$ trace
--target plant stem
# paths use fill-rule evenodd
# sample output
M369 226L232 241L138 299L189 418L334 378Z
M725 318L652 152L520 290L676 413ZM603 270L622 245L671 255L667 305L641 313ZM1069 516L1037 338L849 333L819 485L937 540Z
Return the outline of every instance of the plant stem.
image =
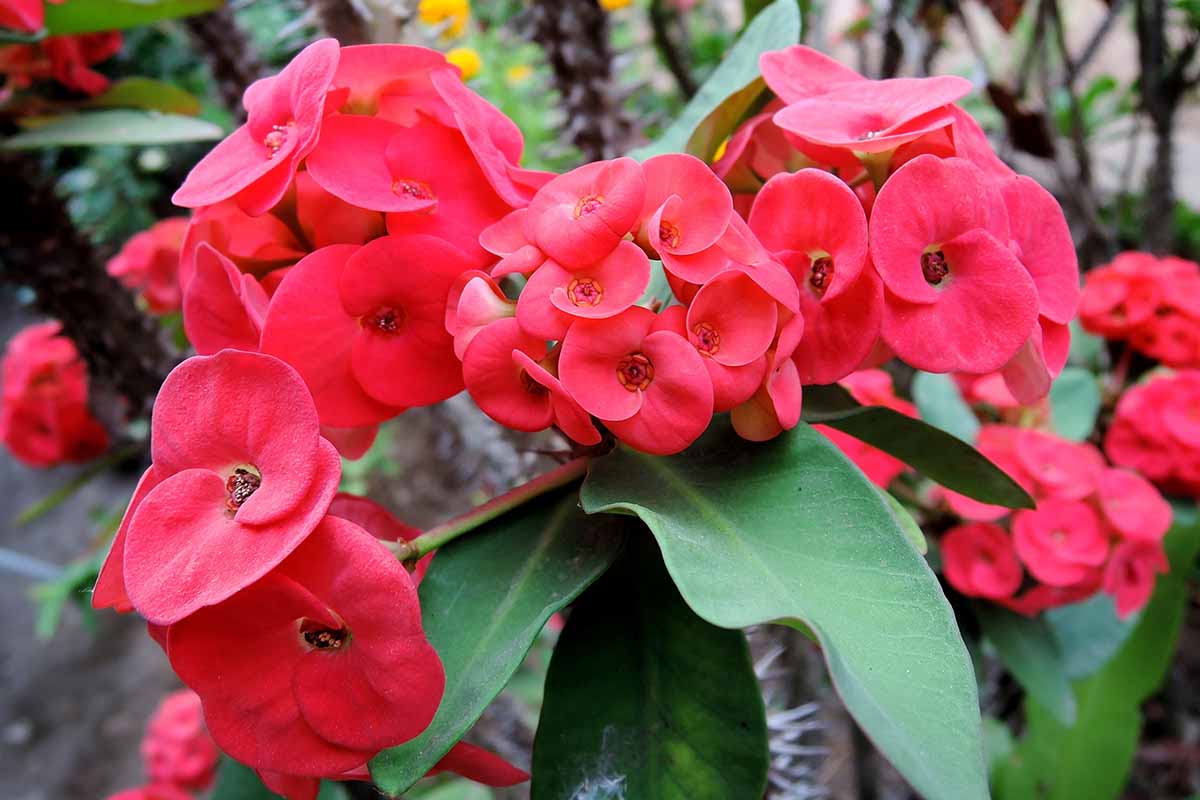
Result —
M394 551L398 559L405 562L415 560L512 509L553 490L570 484L582 478L589 462L589 458L577 458L449 521L435 527L408 542L402 542Z

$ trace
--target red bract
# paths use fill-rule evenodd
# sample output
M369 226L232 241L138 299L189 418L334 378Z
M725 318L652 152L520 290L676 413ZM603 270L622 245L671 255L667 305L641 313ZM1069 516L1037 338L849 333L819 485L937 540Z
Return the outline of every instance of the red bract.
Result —
M640 216L641 224L637 236L638 242L661 259L665 268L683 280L696 283L707 281L729 262L722 249L714 247L728 229L733 213L732 199L728 189L706 164L693 156L682 154L665 154L647 160L642 166L646 182L646 193Z
M646 308L634 307L609 320L581 320L572 325L563 342L559 370L564 387L586 411L601 419L616 436L639 450L655 454L671 454L683 450L705 430L713 413L713 390L702 358L686 339L668 330L652 331L656 316Z
M1108 523L1121 535L1132 539L1156 543L1162 540L1172 523L1172 511L1170 505L1147 480L1133 471L1122 469L1105 469L1098 477L1096 494L1101 509Z
M0 27L4 27L32 33L42 29L44 22L44 0L0 0ZM50 0L50 2L62 2L62 0Z
M1027 473L1023 462L1016 454L1016 440L1021 433L1020 429L1004 425L982 425L975 446L984 455L1025 489L1032 492L1035 487L1034 479ZM1002 506L986 504L947 489L944 494L947 503L954 512L966 519L980 521L994 521L1008 515L1012 511Z
M89 67L113 56L121 49L122 37L117 31L68 36L52 36L35 43L0 47L0 74L6 75L16 88L27 88L34 80L53 79L68 89L88 95L98 95L109 87L109 78Z
M167 650L175 671L202 699L209 730L224 752L255 769L305 776L336 775L358 767L380 749L406 742L426 728L436 711L445 683L440 661L422 632L416 591L406 571L384 547L351 522L328 516L295 552L268 575L219 604L201 610L169 628Z
M195 271L195 259L200 245L207 244L234 263L240 271L262 278L274 270L293 265L305 255L307 249L286 222L270 213L253 217L246 214L231 200L197 210L193 215L184 241L180 258L179 277L181 287L186 291Z
M99 455L108 447L108 434L92 416L88 406L88 389L86 368L71 340L60 334L61 326L58 322L46 322L23 329L9 341L0 368L0 440L17 459L30 466L49 467L68 462L87 461Z
M1200 495L1200 371L1187 370L1176 373L1155 373L1145 382L1129 389L1122 395L1104 442L1105 451L1115 464L1133 469L1166 490L1191 495Z
M516 306L516 317L525 331L549 340L559 340L576 319L602 319L616 316L637 302L645 292L651 277L650 263L644 252L631 242L620 241L609 254L594 264L570 271L551 261L546 261L533 272L521 293Z
M326 99L339 59L339 44L333 39L323 39L308 46L276 76L260 80L247 89L243 102L249 120L218 145L194 167L172 199L178 205L196 208L234 198L249 215L265 213L285 195L300 163L316 146L326 111Z
M248 351L258 351L268 304L267 293L253 276L239 272L235 265L207 244L202 244L196 253L192 278L188 285L183 304L184 329L189 340L200 355L209 355L227 348Z
M178 621L198 609L222 601L269 572L307 537L324 515L338 483L341 462L334 447L320 437L317 416L309 394L296 372L275 358L251 353L224 351L216 355L189 359L170 373L156 399L151 437L152 466L142 483L154 482L131 510L132 515L115 540L108 561L121 560L121 567L105 565L106 571L121 574L131 604L148 620L160 625ZM93 602L121 601L118 591L98 593Z
M646 186L641 165L628 157L588 164L556 177L541 187L530 203L524 222L526 237L557 263L570 270L586 267L603 259L616 248L618 243L635 225L643 208Z
M181 303L178 269L183 238L189 222L184 218L170 218L161 221L130 239L116 256L107 263L107 271L129 288L139 290L151 313L162 314L178 310Z
M342 492L338 492L330 506L328 514L353 523L381 541L393 543L409 541L420 535L422 531L399 520L385 508L371 499ZM434 553L429 553L418 561L411 574L412 581L418 585L426 572Z
M1104 564L1109 552L1109 542L1092 507L1080 501L1052 499L1042 502L1036 511L1018 511L1014 517L1013 532L1017 551L1028 570L1039 580L1052 586L1069 586L1085 579L1096 568Z
M807 46L794 45L781 50L765 52L759 58L760 71L769 88L785 103L791 103L823 94L842 84L867 81L863 76L826 55Z
M1103 574L1103 590L1114 597L1118 615L1122 620L1146 605L1153 591L1157 574L1167 574L1170 566L1160 544L1138 541L1130 541L1118 544Z
M946 579L961 593L970 596L998 599L1011 597L1020 587L1023 571L1012 541L1004 529L992 523L977 522L958 526L948 531L941 541L941 551Z
M563 387L550 368L554 367L558 354L546 356L544 340L526 332L516 319L503 319L489 325L480 331L466 351L463 362L463 374L467 389L480 408L494 420L515 430L538 431L554 425L570 438L584 445L599 444L600 436L588 415Z
M494 279L485 273L471 269L459 276L453 285L447 300L445 328L454 338L454 351L457 358L462 359L470 343L483 328L498 320L514 316L516 312L516 304L509 300Z
M1032 492L1038 497L1077 500L1086 498L1096 491L1098 481L1105 466L1102 454L1090 444L1069 442L1051 434L1032 430L1022 430L1015 436L1014 452L1023 472L1033 480Z
M173 692L162 701L147 726L140 749L147 775L153 783L164 783L195 791L201 791L212 785L220 755L215 744L205 729L200 698L193 691L184 689Z
M883 320L883 338L898 356L913 366L932 372L958 371L979 373L997 370L1013 357L1033 332L1038 315L1038 293L1032 277L1008 247L1009 226L1002 198L977 168L961 158L941 159L926 155L918 157L897 171L881 189L871 216L871 256L888 291Z

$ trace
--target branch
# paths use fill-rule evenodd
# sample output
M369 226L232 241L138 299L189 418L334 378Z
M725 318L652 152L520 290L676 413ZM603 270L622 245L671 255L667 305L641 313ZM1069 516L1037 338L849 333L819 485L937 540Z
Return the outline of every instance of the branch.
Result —
M209 13L188 17L184 22L196 52L208 65L218 86L224 104L240 122L245 119L245 112L242 106L242 97L247 87L264 74L264 69L249 39L237 24L232 10L228 6Z
M1108 11L1104 18L1093 33L1088 42L1074 62L1068 62L1071 71L1076 74L1081 73L1099 50L1101 45L1112 29L1123 10L1127 0L1111 0Z
M367 22L359 12L352 0L311 0L311 4L316 13L323 31L328 35L336 39L344 46L368 43L371 39Z
M665 7L662 0L652 0L649 11L654 41L667 66L685 99L691 99L699 88L691 73L683 53L677 48L668 28L671 19L679 20L679 16L671 14Z

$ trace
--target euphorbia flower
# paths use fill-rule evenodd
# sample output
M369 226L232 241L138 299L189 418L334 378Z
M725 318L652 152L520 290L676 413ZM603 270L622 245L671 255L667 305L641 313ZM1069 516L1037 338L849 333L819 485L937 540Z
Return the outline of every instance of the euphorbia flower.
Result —
M1093 596L1101 587L1102 574L1100 570L1094 570L1079 582L1068 586L1056 586L1041 584L1033 586L1015 597L999 599L997 602L1015 612L1028 617L1034 616L1046 610L1079 602Z
M1032 574L1043 583L1055 586L1068 586L1083 580L1094 570L1104 564L1109 552L1109 542L1092 507L1080 501L1052 499L1041 502L1038 509L1017 511L1013 521L1013 534L1018 555Z
M1016 434L1014 452L1025 474L1033 479L1035 496L1063 499L1078 500L1086 498L1096 490L1098 480L1105 466L1103 455L1090 444L1070 442L1048 433L1034 430L1022 430Z
M383 214L345 202L327 191L307 172L299 172L295 179L295 207L296 219L309 245L315 250L333 244L363 244L384 234L386 230Z
M683 154L664 154L647 160L642 166L646 189L640 216L641 224L637 240L661 259L665 268L686 281L704 283L727 264L728 258L719 250L711 249L726 232L733 214L732 198L728 189L708 165L694 156Z
M870 239L872 259L888 291L883 320L883 338L906 363L930 372L991 372L1006 364L1029 338L1038 318L1038 293L1032 277L1008 247L1009 225L1001 196L977 168L960 158L942 159L926 155L914 159L897 171L881 189L872 212Z
M62 0L0 0L0 27L10 28L31 33L36 32L44 26L44 2L62 3Z
M468 270L456 279L447 298L445 328L454 338L454 355L461 360L474 337L485 327L498 320L515 316L516 304L508 299L494 279L485 273L477 270Z
M232 201L226 201L195 211L184 239L179 266L180 287L185 291L195 272L195 258L201 244L208 244L235 264L240 271L262 278L272 271L295 264L306 254L306 247L286 223L272 214L249 216Z
M765 354L744 365L730 366L722 364L710 357L703 359L713 385L714 411L718 413L729 411L749 400L764 383L769 360ZM687 321L688 307L674 305L661 310L654 323L654 330L664 330L673 332L682 337L689 338ZM692 342L695 347L702 341L698 338Z
M207 206L233 197L247 214L256 215L266 212L284 196L300 163L316 146L326 111L326 97L338 64L339 48L336 40L326 38L307 46L276 76L259 80L248 88L242 101L249 116L247 122L219 144L194 167L172 199L178 205L189 207Z
M183 305L183 322L188 339L200 355L209 355L228 348L255 352L258 348L269 301L266 292L253 276L239 272L235 265L207 244L202 244L195 255L194 274L185 293Z
M562 386L559 380L546 366L552 366L556 356L546 356L545 340L526 332L516 319L497 320L482 329L467 348L462 365L464 380L473 399L488 416L507 427L524 431L539 431L555 425L571 439L585 445L599 444L600 436L588 415Z
M632 230L643 208L646 184L641 165L627 157L587 164L556 177L544 185L531 200L525 220L526 237L557 263L569 270L579 269L599 262L612 252L623 237Z
M964 595L994 599L1011 597L1020 586L1023 573L1013 542L1005 530L992 523L976 522L957 526L946 533L940 543L945 577L953 587Z
M1173 517L1170 505L1154 487L1142 476L1131 470L1116 468L1102 470L1097 480L1096 495L1105 520L1125 538L1155 543L1160 542L1171 526Z
M233 758L257 769L307 776L336 775L361 765L378 750L405 742L427 728L441 700L445 680L439 657L424 637L415 587L402 565L370 535L350 522L329 516L295 552L268 575L219 604L203 609L169 627L166 648L176 674L202 697L208 729L220 747Z
M650 282L651 266L647 256L633 243L621 240L611 252L597 263L571 271L563 268L553 261L546 261L533 272L518 298L515 316L526 331L547 340L559 340L576 319L603 319L615 316L636 303L645 292Z
M167 625L227 598L268 573L308 536L324 515L335 492L340 474L340 460L334 447L320 437L317 415L308 391L295 371L277 359L254 353L224 351L216 355L190 358L169 374L155 402L151 443L153 485L138 504L127 527L116 539L108 560L122 559L124 585L133 606L150 622Z
M785 320L779 327L776 338L766 356L766 369L761 385L750 399L731 410L731 421L738 435L750 441L766 441L799 424L802 405L802 385L792 356L804 332L804 317L784 311Z
M423 533L420 529L402 522L380 504L368 498L339 491L330 504L328 514L353 523L379 540L385 542L394 543L410 541ZM419 560L410 574L414 584L418 585L427 571L429 564L434 556L432 551Z
M821 52L803 45L794 45L783 49L761 53L759 63L762 75L770 89L785 103L791 103L827 93L842 84L868 81L862 75Z
M199 696L189 689L180 689L169 694L159 705L147 726L140 748L140 753L148 776L154 783L167 783L191 790L201 791L212 785L220 755L214 742L204 727L202 706Z
M512 273L529 274L547 259L540 249L530 241L525 232L526 219L529 213L527 209L521 208L513 211L481 232L479 238L480 245L489 252L501 258L492 268L491 273L496 277Z
M1144 607L1152 595L1157 574L1166 574L1171 567L1160 544L1141 541L1127 541L1117 545L1103 573L1103 591L1114 597L1119 618L1124 619Z
M824 425L814 426L834 443L874 484L885 489L900 475L908 469L907 465L889 454L838 430ZM872 368L857 371L844 377L839 383L848 390L854 399L864 405L877 405L887 407L907 416L915 418L919 415L915 405L897 396L891 375L881 369Z
M185 217L163 219L127 241L118 254L107 262L107 272L130 288L138 290L152 313L163 314L178 310L182 301L178 274L182 242L189 223Z
M678 453L694 441L707 427L713 412L713 388L702 358L685 338L669 331L652 331L656 315L647 309L635 306L615 317L603 320L580 320L574 323L563 341L559 368L564 389L588 412L604 421L616 436L637 449L659 455Z
M853 372L870 353L880 332L883 300L882 286L867 258L867 219L856 196L842 181L821 170L806 169L793 174L780 174L769 180L758 195L750 215L750 227L774 257L786 266L799 287L800 308L805 320L805 333L794 355L802 383L831 384Z

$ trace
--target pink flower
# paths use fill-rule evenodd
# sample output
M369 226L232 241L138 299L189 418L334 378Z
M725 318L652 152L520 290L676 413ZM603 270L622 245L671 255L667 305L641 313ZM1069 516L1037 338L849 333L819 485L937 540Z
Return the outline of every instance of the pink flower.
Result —
M254 352L258 351L269 300L265 290L253 276L239 272L236 266L208 244L201 244L195 255L193 276L184 295L183 308L184 326L188 339L199 354L208 355L227 348Z
M1033 494L1037 497L1077 500L1085 499L1095 491L1105 464L1103 456L1095 447L1085 443L1074 443L1048 433L1032 430L1022 430L1016 434L1014 452L1025 475L1033 479Z
M337 775L360 766L378 750L405 742L426 729L440 703L445 681L441 663L422 631L416 591L408 574L390 552L357 526L335 517L327 517L297 550L268 575L219 604L207 607L169 627L166 650L178 676L201 696L210 733L224 752L252 768L303 776Z
M476 270L469 270L458 277L452 287L447 300L445 329L454 337L454 354L461 360L474 337L487 326L498 320L515 316L516 304L507 298L503 291L493 278L486 273Z
M108 445L108 435L92 415L88 406L87 370L72 341L61 334L61 325L55 321L25 327L9 341L0 368L0 440L18 460L32 467L49 467L64 463L88 461L104 452Z
M1169 573L1170 566L1160 544L1141 541L1128 541L1117 545L1105 569L1103 579L1103 590L1115 598L1118 616L1123 619L1144 607L1152 595L1157 575Z
M1105 451L1115 464L1133 469L1167 491L1191 495L1200 495L1200 409L1200 371L1186 370L1176 373L1155 373L1146 381L1127 390L1118 402L1113 420L1104 442Z
M108 797L107 800L193 800L193 796L186 791L171 784L149 784L144 786L122 791Z
M204 207L194 212L183 242L179 268L179 282L185 292L195 272L195 259L200 246L206 243L234 263L238 270L261 278L275 270L293 265L307 253L306 248L286 222L272 214L250 217L232 201L224 201L215 205Z
M792 103L824 94L844 84L868 81L864 77L832 58L812 48L801 45L794 45L781 50L764 52L758 60L762 75L770 89L785 103Z
M178 269L183 238L189 221L181 217L165 219L131 238L107 265L107 271L129 288L139 290L148 307L153 313L162 314L178 310L181 303Z
M300 163L316 147L326 109L326 99L339 59L339 44L333 39L322 39L306 47L276 76L259 80L247 89L243 101L249 121L220 143L194 167L172 199L178 205L195 208L234 198L242 209L252 215L262 214L279 202L286 192Z
M109 572L108 588L93 595L95 605L124 604L119 587L122 581L130 603L151 623L169 624L227 598L267 574L310 534L324 515L339 483L340 460L334 447L320 437L316 411L301 379L289 366L269 356L225 350L217 355L190 358L170 373L156 399L151 440L152 465L136 491L126 523L119 530L101 576L101 585Z
M976 522L957 526L948 531L941 541L944 574L952 586L964 595L994 599L1011 597L1020 587L1023 571L1012 541L1005 530L992 523Z
M654 331L655 315L647 309L635 306L608 320L580 320L572 325L563 342L559 368L563 386L587 412L601 419L618 438L639 450L658 455L674 454L688 447L707 427L713 412L713 389L702 358L686 339L668 330Z
M32 33L41 29L44 24L44 0L0 0L0 27L4 27ZM54 2L60 2L63 0L50 0Z
M1009 226L1002 198L977 167L959 158L943 159L925 155L908 162L885 183L875 203L871 221L870 241L873 260L888 291L883 318L883 338L902 360L929 372L992 372L1012 358L1033 332L1038 314L1038 291L1029 273L1008 247Z
M647 160L642 166L646 184L646 192L640 216L641 223L636 240L662 260L664 268L684 280L695 283L704 283L727 265L729 259L723 249L714 247L728 230L734 211L730 191L708 165L693 156L684 154L664 154Z
M1101 509L1107 521L1119 534L1128 539L1160 543L1172 524L1172 510L1170 505L1154 487L1142 476L1130 470L1115 468L1104 469L1098 477L1096 495Z
M361 497L340 491L331 502L328 515L353 523L382 542L394 543L410 541L421 534L421 530L405 523L398 519L380 504L366 497ZM435 554L431 552L419 560L410 575L415 585L419 585L427 570Z
M220 754L204 726L202 707L199 696L190 690L182 689L171 693L161 702L147 726L140 750L147 774L153 783L172 784L181 788L198 791L208 788L213 782Z
M1101 527L1099 518L1090 506L1080 501L1054 499L1043 501L1035 511L1023 510L1016 513L1013 522L1013 533L1018 555L1034 577L1051 586L1069 586L1085 579L1094 570L1104 564L1109 552L1109 542Z

